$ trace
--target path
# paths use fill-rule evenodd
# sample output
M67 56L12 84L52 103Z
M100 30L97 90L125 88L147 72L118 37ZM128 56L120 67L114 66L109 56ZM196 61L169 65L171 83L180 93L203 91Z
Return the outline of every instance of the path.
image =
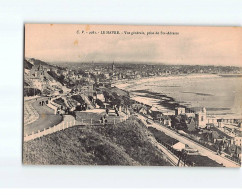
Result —
M82 99L85 101L85 104L86 102L89 109L94 109L93 103L90 101L86 95L81 94Z
M36 138L40 138L40 137L54 133L76 125L76 123L74 122L76 122L74 117L70 115L65 115L63 116L63 120L62 122L57 124L52 127L42 130L38 130L37 132L31 132L33 133L26 136L24 136L24 142L25 142L36 139Z
M48 128L53 126L61 122L62 121L62 117L60 115L56 115L54 114L54 110L45 105L41 106L39 104L40 101L43 101L49 99L46 97L41 97L36 100L32 100L32 106L36 111L39 115L39 118L35 121L32 123L28 124L24 126L24 134L32 134L32 132L36 132L39 130L43 130L44 128Z

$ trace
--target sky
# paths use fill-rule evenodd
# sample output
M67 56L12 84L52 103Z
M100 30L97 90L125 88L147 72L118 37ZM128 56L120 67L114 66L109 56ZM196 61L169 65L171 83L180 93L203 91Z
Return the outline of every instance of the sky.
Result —
M67 24L25 24L25 57L38 59L51 62L96 62L105 61L109 62L113 61L118 62L143 62L173 64L198 65L242 66L242 39L241 35L242 27L203 27L181 26L136 26L114 25L89 25ZM120 34L107 34L106 31L118 31ZM165 33L170 32L176 32L175 35L162 34L161 32ZM145 33L143 34L132 34L132 32ZM125 35L125 31L131 33ZM101 34L104 30L105 34ZM155 34L147 34L151 32Z

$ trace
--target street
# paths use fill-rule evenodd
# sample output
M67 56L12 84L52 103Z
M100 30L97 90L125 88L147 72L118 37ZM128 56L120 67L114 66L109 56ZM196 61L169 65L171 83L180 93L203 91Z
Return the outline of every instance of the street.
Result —
M38 112L39 116L39 118L32 123L29 124L24 127L24 134L32 134L32 132L36 132L39 130L43 130L45 127L46 129L55 125L61 122L62 121L62 117L59 115L55 115L53 110L44 104L45 105L41 106L39 104L40 101L45 101L49 98L45 97L36 98L38 99L32 103L33 108Z

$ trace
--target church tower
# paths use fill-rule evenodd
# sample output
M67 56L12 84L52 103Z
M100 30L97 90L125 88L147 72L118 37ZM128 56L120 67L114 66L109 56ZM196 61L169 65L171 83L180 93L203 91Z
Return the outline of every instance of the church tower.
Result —
M205 106L204 108L203 106L202 110L197 113L196 113L195 117L196 115L196 127L199 128L205 128L207 123L206 110Z
M114 76L115 68L114 62L113 60L112 67L112 73Z

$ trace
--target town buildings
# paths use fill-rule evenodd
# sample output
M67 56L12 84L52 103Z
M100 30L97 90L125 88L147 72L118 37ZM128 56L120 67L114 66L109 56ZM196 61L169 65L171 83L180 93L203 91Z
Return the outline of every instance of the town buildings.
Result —
M185 108L183 107L178 107L176 108L175 109L175 115L178 115L185 114Z
M201 111L197 112L195 116L196 124L196 128L205 128L207 123L208 123L207 118L206 108L203 107Z

